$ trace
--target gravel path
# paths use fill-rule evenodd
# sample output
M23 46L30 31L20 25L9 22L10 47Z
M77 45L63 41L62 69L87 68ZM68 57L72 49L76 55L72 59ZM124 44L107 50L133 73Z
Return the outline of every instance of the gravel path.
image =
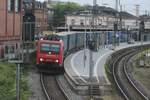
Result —
M30 71L29 69L28 76L28 84L29 88L32 93L32 94L29 98L29 100L46 100L45 96L42 89L40 81L40 75L35 69L31 69Z

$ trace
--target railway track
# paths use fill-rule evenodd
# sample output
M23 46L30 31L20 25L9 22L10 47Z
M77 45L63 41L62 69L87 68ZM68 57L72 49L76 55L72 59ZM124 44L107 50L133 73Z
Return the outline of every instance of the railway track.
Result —
M58 76L52 75L47 75L41 74L40 78L41 76L41 84L45 95L47 100L69 100L63 92L64 92L62 87L61 89L59 86L58 80L57 82L56 77Z
M112 73L115 83L122 94L126 100L149 100L138 88L133 82L131 78L129 77L126 69L128 60L134 55L138 52L140 52L140 50L134 49L129 49L131 50L127 50L121 51L123 52L118 55L117 56L113 63L113 66Z
M137 51L134 47L134 49L130 49L122 50L124 51L118 53L115 58L117 58L113 61L112 74L114 79L117 86L125 98L127 100L149 100L137 87L132 81L128 75L127 71L126 70L126 64L128 60L129 59L135 54L141 51ZM72 93L70 91L70 95L69 97L65 95L63 87L60 87L60 86L59 82L58 82L56 77L58 77L59 76L49 75L45 75L41 74L41 83L44 91L47 98L47 100L84 100L82 99L76 98L74 95L73 99L69 99L72 97ZM93 85L92 90L93 95L99 95L100 91L99 90L99 86L94 86ZM64 77L62 74L61 80L63 76Z

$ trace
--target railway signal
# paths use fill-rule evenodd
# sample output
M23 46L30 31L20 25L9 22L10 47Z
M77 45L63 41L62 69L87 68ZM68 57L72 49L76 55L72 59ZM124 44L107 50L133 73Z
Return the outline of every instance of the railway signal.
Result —
M140 33L139 40L143 41L142 40L142 35L145 31L145 24L143 20L140 22L139 33Z
M113 45L116 46L116 36L118 29L118 22L116 22L118 21L114 22L114 28L113 41Z
M89 48L91 51L94 51L95 49L96 42L94 41L90 41L88 42Z
M35 28L36 23L35 22L35 16L32 14L25 14L27 15L23 16L23 20L22 29L23 30L22 33L22 39L24 42L29 41L33 41L34 40Z

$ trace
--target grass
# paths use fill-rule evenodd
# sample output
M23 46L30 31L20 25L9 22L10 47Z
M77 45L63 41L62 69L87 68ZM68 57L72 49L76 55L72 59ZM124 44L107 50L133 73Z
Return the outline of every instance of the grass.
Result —
M9 63L4 61L3 63L1 60L0 65L0 100L16 100L16 66L15 64L11 64ZM27 81L27 74L25 75L22 71L21 76L21 100L28 100L28 98L30 95L30 91L28 90Z
M138 62L142 59L144 59L144 54L148 52L150 52L150 48L149 50L145 51L134 56L133 60L134 59L135 60L131 63L133 63L133 69L132 73L135 79L143 85L149 92L150 94L150 84L149 86L150 83L150 79L149 81L150 77L150 72L149 74L150 70L150 67L143 67L139 67L139 63ZM150 66L149 63L149 61L150 59L145 59L147 60L143 60L148 64L146 65Z
M150 73L150 68L141 68L137 66L139 65L137 65L139 61L139 60L144 58L144 54L148 52L150 52L150 48L149 50L143 52L136 55L133 62L134 64L133 73L136 79L140 81L143 85L144 86L149 90L150 90L150 84L149 86L150 81L149 78L150 80L150 75L149 71ZM105 64L105 72L112 85L112 89L111 94L103 97L103 100L120 100L122 99L118 92L113 80L112 75L110 72L110 67L111 59L108 59ZM150 60L149 62L149 58L148 60L144 61L149 64Z

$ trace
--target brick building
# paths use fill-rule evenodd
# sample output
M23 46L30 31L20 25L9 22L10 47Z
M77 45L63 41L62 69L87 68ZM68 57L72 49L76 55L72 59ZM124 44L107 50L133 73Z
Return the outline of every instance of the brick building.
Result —
M36 33L41 32L44 30L47 30L48 24L48 16L47 3L45 2L42 3L37 1L35 3L34 16L35 14L35 22L37 23L35 27L36 27L36 32L35 30Z
M0 20L0 57L3 56L4 53L3 52L4 44L9 41L11 41L10 44L14 44L16 46L9 50L11 51L9 52L14 51L11 49L18 47L19 41L21 38L21 31L22 15L21 11L22 5L22 0L0 0L0 17L1 15Z
M30 38L30 36L33 38L31 38L33 41L34 34L39 32L45 30L47 26L47 15L46 2L43 3L35 1L36 0L0 0L0 38L0 56L1 58L4 54L5 53L12 52L17 52L20 46L20 40L24 39L23 36L27 36L26 40ZM24 23L32 23L32 25L24 25Z
M33 16L35 17L34 21L35 19L35 29L34 34L36 34L40 33L45 30L47 29L48 23L48 18L47 11L48 13L47 8L47 2L41 2L33 0L24 0L23 3L24 6L23 7L24 10L23 11L24 14L22 15L26 16L27 20L30 18L27 18ZM31 22L30 20L29 22Z

